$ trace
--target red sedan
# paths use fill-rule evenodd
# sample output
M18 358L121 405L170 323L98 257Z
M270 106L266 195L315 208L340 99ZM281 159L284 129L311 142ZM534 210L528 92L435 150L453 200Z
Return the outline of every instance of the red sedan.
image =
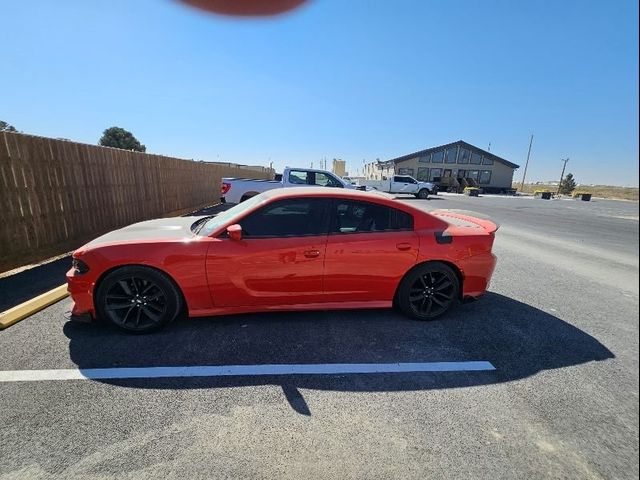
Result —
M68 288L74 303L72 315L104 319L128 331L147 332L163 326L183 313L190 316L204 316L273 310L300 311L304 310L380 308L395 306L409 316L422 320L430 320L440 316L461 300L478 297L486 291L497 259L491 252L497 226L490 221L444 210L426 212L384 194L312 187L272 190L256 196L216 216L167 218L138 223L103 235L74 252L73 265L67 274Z

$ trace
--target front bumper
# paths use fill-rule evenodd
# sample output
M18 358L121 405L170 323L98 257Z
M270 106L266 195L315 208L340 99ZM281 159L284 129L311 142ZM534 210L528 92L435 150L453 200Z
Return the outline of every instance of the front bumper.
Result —
M67 284L67 288L73 303L71 311L71 316L84 316L88 315L92 318L95 318L95 309L93 299L93 291L95 283L92 277L87 274L78 274L73 267L66 274Z

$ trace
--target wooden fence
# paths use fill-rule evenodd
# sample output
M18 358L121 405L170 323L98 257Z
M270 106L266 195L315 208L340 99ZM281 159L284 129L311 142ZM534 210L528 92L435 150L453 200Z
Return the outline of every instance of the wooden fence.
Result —
M200 162L20 134L0 132L0 272L31 262L38 261L76 248L95 236L137 221L185 213L218 202L220 195L220 178L227 176L272 178L274 172L269 168L220 163Z

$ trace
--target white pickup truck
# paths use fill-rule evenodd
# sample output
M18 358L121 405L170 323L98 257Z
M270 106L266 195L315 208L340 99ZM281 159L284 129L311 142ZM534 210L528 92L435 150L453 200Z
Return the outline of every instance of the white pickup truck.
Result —
M364 187L368 190L376 190L393 194L409 194L421 199L426 199L431 194L433 195L437 194L437 186L432 183L418 181L411 176L403 175L395 175L389 179L381 180L363 180L359 181L359 186Z
M286 167L283 173L281 180L269 180L238 178L222 178L221 185L221 203L239 203L265 191L277 188L315 186L324 187L347 188L355 189L355 186L343 180L336 175L328 171L303 168L294 168Z

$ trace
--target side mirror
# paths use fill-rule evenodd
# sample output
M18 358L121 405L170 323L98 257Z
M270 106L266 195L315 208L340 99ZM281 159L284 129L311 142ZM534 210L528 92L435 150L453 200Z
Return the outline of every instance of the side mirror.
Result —
M228 226L226 230L228 235L230 239L237 241L241 240L242 238L242 227L238 224L235 224Z

